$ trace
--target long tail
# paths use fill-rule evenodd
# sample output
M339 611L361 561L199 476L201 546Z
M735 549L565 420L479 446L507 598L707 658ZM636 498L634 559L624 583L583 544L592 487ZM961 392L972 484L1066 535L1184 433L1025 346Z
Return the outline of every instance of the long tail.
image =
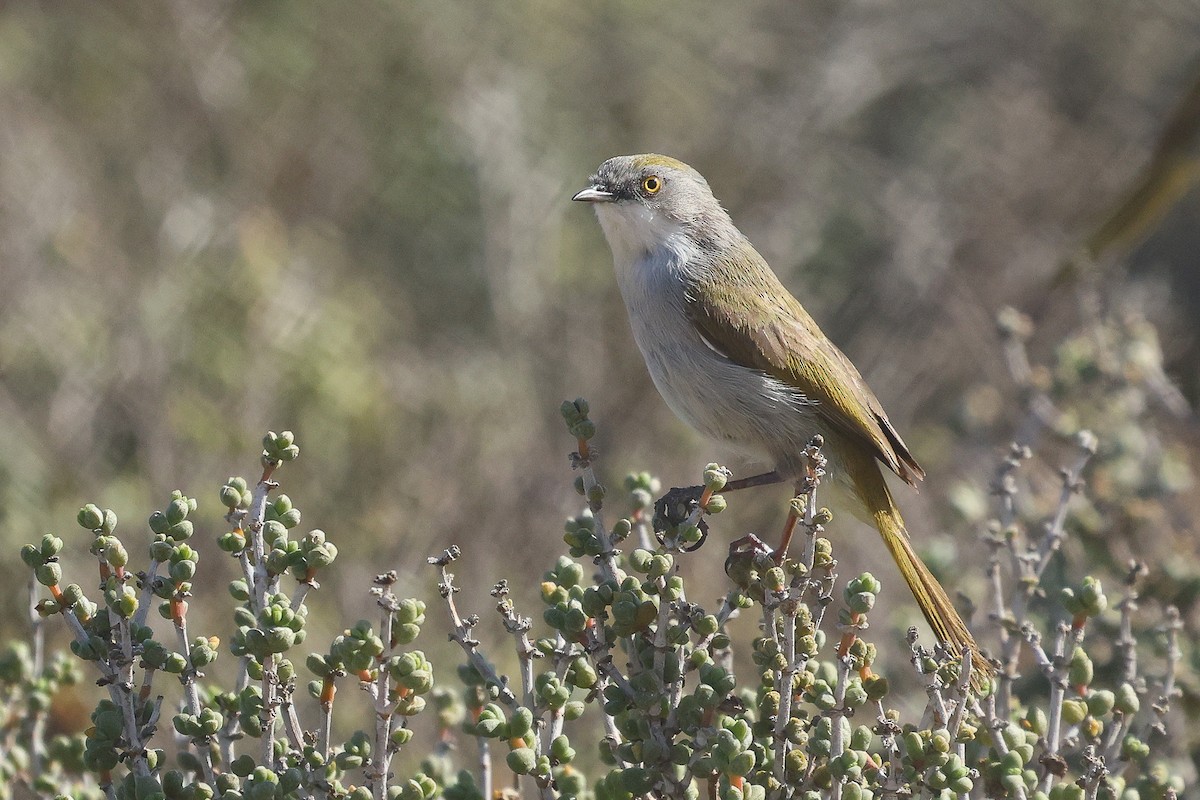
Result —
M877 461L867 453L856 453L847 459L846 468L853 481L855 489L893 558L925 617L938 639L955 653L969 647L972 657L972 686L982 692L993 679L993 669L978 647L969 630L941 585L913 549L901 516L893 500Z

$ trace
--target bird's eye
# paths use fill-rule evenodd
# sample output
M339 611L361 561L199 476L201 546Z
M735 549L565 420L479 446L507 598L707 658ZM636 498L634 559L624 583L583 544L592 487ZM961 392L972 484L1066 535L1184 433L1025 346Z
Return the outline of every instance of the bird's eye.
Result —
M642 187L645 192L650 195L656 194L661 188L662 183L659 177L652 175L645 178L642 183Z

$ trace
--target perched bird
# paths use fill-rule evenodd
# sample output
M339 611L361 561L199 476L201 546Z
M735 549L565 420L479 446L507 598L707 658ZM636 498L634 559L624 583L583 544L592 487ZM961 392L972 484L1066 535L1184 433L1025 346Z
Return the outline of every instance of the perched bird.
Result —
M707 436L768 458L775 471L738 482L744 486L783 481L799 482L805 474L804 447L814 434L822 434L831 471L849 482L881 536L936 636L955 653L970 648L976 678L990 675L990 667L944 589L913 550L900 513L884 479L881 463L913 487L925 475L852 362L831 342L736 226L696 169L668 156L646 154L614 157L604 162L574 199L593 205L613 256L615 271L636 341L657 389L677 416Z

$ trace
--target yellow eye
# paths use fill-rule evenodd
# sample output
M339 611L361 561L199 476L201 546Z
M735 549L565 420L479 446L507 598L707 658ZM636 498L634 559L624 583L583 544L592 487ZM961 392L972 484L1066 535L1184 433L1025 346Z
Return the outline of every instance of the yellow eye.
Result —
M645 178L642 183L642 187L645 192L650 195L656 194L661 188L661 179L656 176L652 175Z

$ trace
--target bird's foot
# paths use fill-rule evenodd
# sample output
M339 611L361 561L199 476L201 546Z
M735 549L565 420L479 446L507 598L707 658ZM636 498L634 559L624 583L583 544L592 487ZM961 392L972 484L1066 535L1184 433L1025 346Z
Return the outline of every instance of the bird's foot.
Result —
M702 515L695 514L700 508L700 498L705 490L705 486L674 487L654 503L653 529L660 544L666 544L668 533L677 537L679 528L690 522L700 530L702 536L693 544L682 547L684 552L693 552L705 543L708 533L708 526Z

